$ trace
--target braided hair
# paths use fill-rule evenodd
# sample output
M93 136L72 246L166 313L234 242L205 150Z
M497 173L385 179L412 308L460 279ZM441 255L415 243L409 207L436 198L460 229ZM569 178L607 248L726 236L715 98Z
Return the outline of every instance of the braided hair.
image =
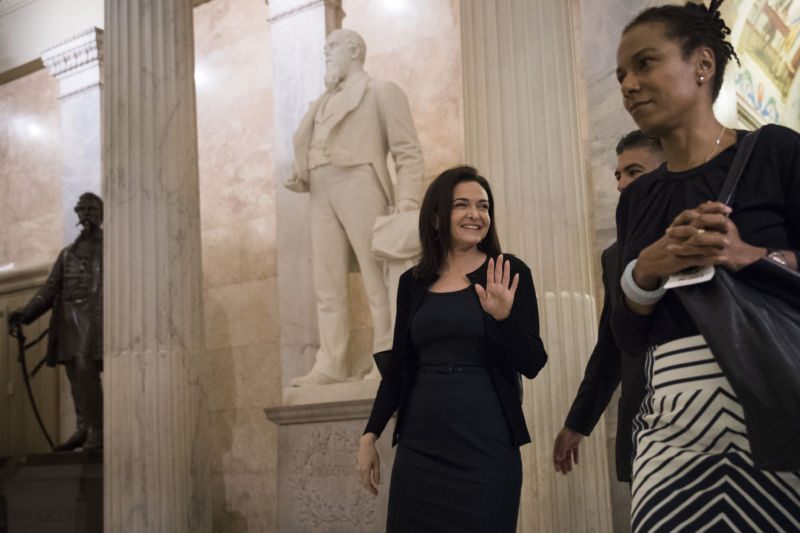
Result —
M715 101L719 93L728 61L733 57L739 65L739 59L732 45L726 38L732 32L720 15L719 8L724 0L711 0L709 6L688 1L684 6L670 5L650 8L640 13L624 28L623 35L636 26L646 23L663 23L666 36L670 39L679 41L684 59L700 46L710 47L715 57L716 71L711 81L712 101Z

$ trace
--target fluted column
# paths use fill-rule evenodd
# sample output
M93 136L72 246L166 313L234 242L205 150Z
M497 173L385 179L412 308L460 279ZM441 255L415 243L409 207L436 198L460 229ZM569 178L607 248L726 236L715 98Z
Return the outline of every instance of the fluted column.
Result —
M102 166L101 149L101 113L102 43L103 31L93 26L42 52L42 60L52 76L59 80L59 97L61 112L61 145L63 149L62 201L63 241L65 245L74 241L80 231L74 208L81 194L88 191L100 195Z
M576 76L577 64L572 3L559 0L461 0L466 153L468 160L487 176L494 188L498 224L505 249L521 256L532 268L539 301L542 335L551 358L541 375L525 386L524 407L534 444L523 447L524 484L520 512L520 531L611 531L611 514L604 424L600 422L581 448L581 464L566 479L553 473L552 448L555 434L562 427L595 340L596 323L588 207L582 141L580 101Z
M106 61L103 100L104 196L106 201L104 273L105 397L105 530L111 532L202 532L212 530L208 480L206 404L199 371L203 348L201 261L192 14L192 2L181 0L105 0Z

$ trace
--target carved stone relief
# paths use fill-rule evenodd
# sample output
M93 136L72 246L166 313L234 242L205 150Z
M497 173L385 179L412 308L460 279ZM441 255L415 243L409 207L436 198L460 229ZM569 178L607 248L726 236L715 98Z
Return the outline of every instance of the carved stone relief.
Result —
M357 485L355 475L354 459L357 451L357 443L351 430L327 424L313 429L308 436L292 453L289 471L291 491L296 507L295 511L297 522L307 528L324 529L332 525L362 528L376 524L378 520L374 497ZM330 499L333 494L339 495L336 500ZM334 493L329 490L335 487L340 487Z

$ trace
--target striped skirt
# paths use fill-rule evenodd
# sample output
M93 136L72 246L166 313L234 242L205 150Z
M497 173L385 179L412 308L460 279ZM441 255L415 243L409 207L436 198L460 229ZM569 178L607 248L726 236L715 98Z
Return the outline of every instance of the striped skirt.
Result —
M754 468L748 443L742 406L701 335L674 340L649 351L646 363L647 393L634 423L633 443L634 451L632 495L632 527L634 532L717 531L800 531L800 472L786 473L763 471Z

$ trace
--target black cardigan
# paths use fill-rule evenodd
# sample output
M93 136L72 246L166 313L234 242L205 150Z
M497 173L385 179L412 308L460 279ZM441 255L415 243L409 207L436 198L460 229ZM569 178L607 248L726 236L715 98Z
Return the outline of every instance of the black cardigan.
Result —
M483 310L484 324L489 352L490 375L496 391L514 443L519 446L530 441L521 406L518 372L529 378L534 378L545 364L547 356L539 334L538 308L531 272L525 263L512 255L504 255L510 262L512 276L519 272L520 278L510 314L505 320L497 321ZM398 422L395 428L392 444L396 444L402 429L404 407L416 375L418 361L410 336L411 322L426 292L436 279L417 279L411 268L400 277L398 290L397 309L392 350L377 393L369 420L364 433L371 432L379 436L394 412L398 410ZM472 284L486 285L487 258L483 265L467 276Z

